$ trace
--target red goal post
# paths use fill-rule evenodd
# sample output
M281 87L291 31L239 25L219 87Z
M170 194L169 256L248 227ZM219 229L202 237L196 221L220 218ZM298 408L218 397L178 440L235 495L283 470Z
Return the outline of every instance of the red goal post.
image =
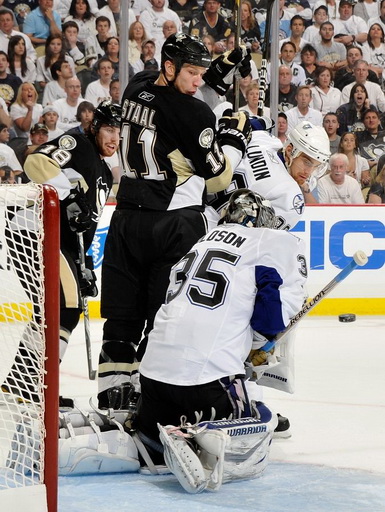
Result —
M0 185L0 192L0 432L0 501L2 510L27 510L31 512L57 512L58 480L58 435L59 363L59 289L60 227L59 200L55 190L52 186L31 184L21 185Z

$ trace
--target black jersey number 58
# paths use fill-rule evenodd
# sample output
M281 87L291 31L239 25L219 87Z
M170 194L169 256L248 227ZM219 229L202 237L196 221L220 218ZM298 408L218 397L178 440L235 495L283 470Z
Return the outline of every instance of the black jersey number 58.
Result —
M194 263L198 255L197 251L191 251L175 266L170 276L170 285L167 295L166 302L168 303L180 294L188 283L186 294L190 302L195 305L211 309L221 306L224 302L229 283L229 280L223 271L213 269L212 265L214 261L221 261L227 264L235 265L239 259L239 256L222 250L208 250L203 257L191 276L189 274Z

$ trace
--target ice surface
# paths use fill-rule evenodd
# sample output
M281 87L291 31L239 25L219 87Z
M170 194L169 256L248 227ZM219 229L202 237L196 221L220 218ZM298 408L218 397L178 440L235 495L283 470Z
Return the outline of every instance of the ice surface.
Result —
M296 341L296 389L293 395L266 389L263 397L267 404L290 419L292 435L290 439L273 441L271 462L261 479L225 484L218 493L205 493L193 496L185 493L173 476L144 476L137 474L100 475L83 477L61 477L59 484L59 512L118 511L193 512L197 511L312 512L385 512L385 317L358 317L354 323L340 323L337 317L310 317L300 321ZM97 383L88 379L83 327L81 323L72 336L68 350L61 367L61 395L75 397L81 406L86 407L90 396L96 400ZM91 330L94 367L96 367L101 337L101 321L92 321Z

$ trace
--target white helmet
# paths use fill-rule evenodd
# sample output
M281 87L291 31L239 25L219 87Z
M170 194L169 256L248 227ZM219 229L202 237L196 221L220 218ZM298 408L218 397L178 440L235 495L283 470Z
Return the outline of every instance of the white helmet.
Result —
M303 121L295 126L294 129L289 132L285 146L292 144L293 148L291 154L292 158L296 158L301 152L318 161L322 164L316 172L319 176L325 170L331 154L330 149L330 142L325 130L321 127L314 125L308 121Z

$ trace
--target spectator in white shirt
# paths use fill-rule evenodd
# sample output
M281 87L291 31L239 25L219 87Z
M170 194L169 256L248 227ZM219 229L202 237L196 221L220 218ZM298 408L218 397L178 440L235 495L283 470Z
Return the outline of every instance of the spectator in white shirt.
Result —
M298 87L295 97L297 102L297 106L291 109L284 111L287 117L288 123L288 133L298 124L303 121L310 121L313 125L322 127L322 115L319 111L309 107L312 99L312 90L310 86L305 85Z
M114 74L114 68L112 62L107 58L103 58L98 61L97 66L97 72L100 78L97 80L90 83L87 87L85 95L85 99L90 102L96 107L103 101L110 98L110 91L109 89L113 74Z
M369 73L369 66L367 62L361 59L355 62L353 68L353 73L356 81L347 85L342 89L341 104L344 104L349 102L351 88L356 84L364 85L367 91L370 104L374 105L380 112L385 112L385 99L384 94L380 86L373 82L367 80Z
M64 60L58 60L52 65L51 70L53 80L47 84L44 90L42 105L45 106L48 104L51 104L58 99L66 97L65 84L66 80L67 80L73 76L72 70L68 62Z
M10 38L8 47L9 67L9 71L20 78L24 82L36 82L36 67L33 61L27 57L26 47L24 38L20 35L15 35Z
M10 109L10 114L14 124L14 128L18 137L23 137L28 139L31 127L37 123L41 122L41 117L43 108L42 105L37 103L38 95L33 83L24 82L20 87L17 94L15 102L12 105Z
M25 42L26 46L27 56L35 63L37 58L36 52L29 37L21 32L14 30L14 19L11 11L7 10L9 9L0 8L0 49L8 54L8 48L10 37L17 35L22 36Z
M57 127L66 131L79 125L76 117L78 105L83 101L81 94L81 85L79 79L74 76L66 81L65 85L66 97L57 100L52 104L57 108L59 115L59 119L57 125Z
M343 31L336 34L334 40L343 44L346 46L350 46L356 42L361 44L367 40L368 27L365 21L358 16L353 15L353 2L350 0L340 0L339 7L339 21L343 26Z
M157 51L159 54L164 41L163 24L167 21L174 21L177 28L177 32L182 32L182 23L178 15L173 11L165 6L165 0L150 0L151 6L143 11L138 20L143 24L148 38L154 39ZM159 56L157 53L156 57L159 63L160 61Z
M335 153L330 158L330 173L319 179L317 187L319 203L326 204L364 204L364 199L361 190L361 188L357 180L347 175L348 163L348 158L345 154Z
M341 91L332 86L333 73L328 67L323 66L319 66L314 73L314 86L312 90L312 100L311 107L320 111L323 116L329 112L335 112L341 104Z
M112 36L119 36L120 30L120 0L107 0L107 5L106 5L100 9L98 16L105 16L109 19L111 23L110 32ZM128 11L128 26L136 20L135 14L133 10L129 8Z

